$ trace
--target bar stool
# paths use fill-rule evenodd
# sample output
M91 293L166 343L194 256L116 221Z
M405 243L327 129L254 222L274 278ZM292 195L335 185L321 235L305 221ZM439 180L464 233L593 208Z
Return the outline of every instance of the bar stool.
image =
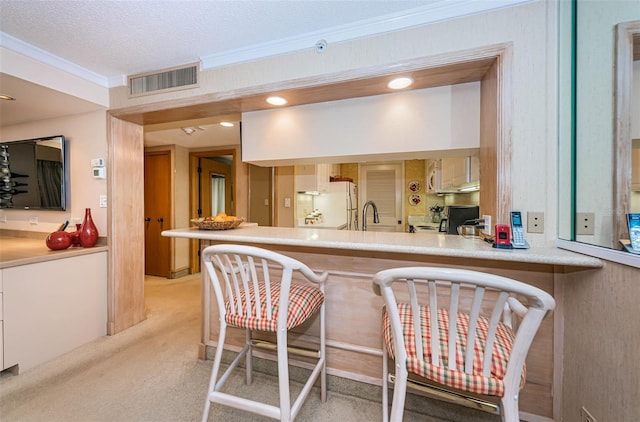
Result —
M322 403L326 401L325 309L324 298L324 287L328 276L327 272L318 275L301 262L281 254L256 247L240 245L216 245L205 248L202 253L203 262L213 289L219 312L220 331L202 421L207 422L211 403L216 403L248 411L283 421L293 421L313 386L320 377ZM279 392L279 407L222 392L223 385L242 359L246 357L246 383L252 384L252 351L257 342L252 339L253 330L276 333ZM315 357L317 362L292 406L290 402L288 357L289 353ZM299 349L287 345L287 332L303 323L319 313L320 322L320 342L318 350ZM239 327L246 329L246 340L242 350L218 379L227 326ZM298 274L311 283L292 282L294 274Z
M390 418L392 422L402 421L407 385L437 396L487 410L492 408L506 422L519 422L518 395L525 382L525 360L530 346L542 321L555 307L555 301L549 294L533 286L504 277L467 270L424 267L392 268L379 272L373 278L374 291L383 297L385 307L383 311L383 421L389 420L388 385L395 378L394 392ZM395 376L389 373L388 358L395 361Z

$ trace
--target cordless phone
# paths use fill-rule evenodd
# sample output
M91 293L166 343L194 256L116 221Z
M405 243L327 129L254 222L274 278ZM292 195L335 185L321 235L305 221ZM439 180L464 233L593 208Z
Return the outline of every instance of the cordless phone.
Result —
M521 211L511 211L511 225L512 239L511 243L513 248L522 249L526 249L530 247L527 242L524 238L524 231L522 222Z

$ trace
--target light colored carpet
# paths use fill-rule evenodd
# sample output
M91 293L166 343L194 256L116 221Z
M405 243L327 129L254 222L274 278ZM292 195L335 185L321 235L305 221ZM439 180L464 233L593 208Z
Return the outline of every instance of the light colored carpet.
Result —
M200 321L200 287L199 274L172 280L148 276L145 283L147 320L117 335L98 339L58 358L18 375L7 373L0 374L0 420L4 422L107 422L128 421L153 422L200 421L212 363L197 359ZM330 380L327 403L320 403L318 387L311 391L296 420L303 421L380 421L382 415L378 388L365 385L363 391L351 394L334 391ZM405 421L497 421L495 416L438 402L420 402L421 412L405 411ZM274 376L257 372L252 385L244 386L243 373L237 371L225 387L244 395L277 404L277 380ZM270 419L218 406L212 406L208 421L266 421ZM294 382L291 389L298 391ZM334 378L334 386L340 381Z

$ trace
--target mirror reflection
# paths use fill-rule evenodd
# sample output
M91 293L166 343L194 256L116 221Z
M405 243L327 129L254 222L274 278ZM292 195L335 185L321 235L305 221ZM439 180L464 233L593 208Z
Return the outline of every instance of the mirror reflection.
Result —
M638 53L640 42L640 9L637 1L606 2L578 1L561 3L566 23L572 13L566 10L575 5L574 23L577 30L576 42L573 46L575 64L573 78L575 93L572 103L574 128L569 128L563 120L569 116L561 109L560 172L574 169L573 192L565 186L561 188L560 209L571 209L573 216L561 215L559 237L609 248L620 249L620 239L628 238L626 213L637 212L640 192L637 187L638 162L636 146L640 137L638 81L640 80L638 61ZM566 67L567 37L571 34L563 32L559 48L561 63ZM570 94L565 86L560 86L561 104ZM573 150L567 150L567 145L572 144L568 135L573 130ZM570 217L573 222L570 230L562 226ZM568 183L570 176L561 174L561 182ZM562 196L562 193L570 195L572 200ZM561 85L568 79L560 77Z

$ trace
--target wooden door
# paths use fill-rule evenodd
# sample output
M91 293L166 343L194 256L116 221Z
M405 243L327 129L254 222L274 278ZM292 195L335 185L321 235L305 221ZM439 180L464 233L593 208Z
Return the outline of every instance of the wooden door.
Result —
M171 158L169 150L161 152L146 153L144 163L144 205L145 227L145 274L170 278L171 250L170 238L161 236L161 232L171 228L172 215L171 202Z
M403 168L401 163L365 164L359 166L359 204L361 208L367 201L372 200L377 206L379 217L379 224L373 224L373 208L368 208L366 225L368 231L404 231L402 194L404 185ZM359 209L359 218L362 218L363 209Z

